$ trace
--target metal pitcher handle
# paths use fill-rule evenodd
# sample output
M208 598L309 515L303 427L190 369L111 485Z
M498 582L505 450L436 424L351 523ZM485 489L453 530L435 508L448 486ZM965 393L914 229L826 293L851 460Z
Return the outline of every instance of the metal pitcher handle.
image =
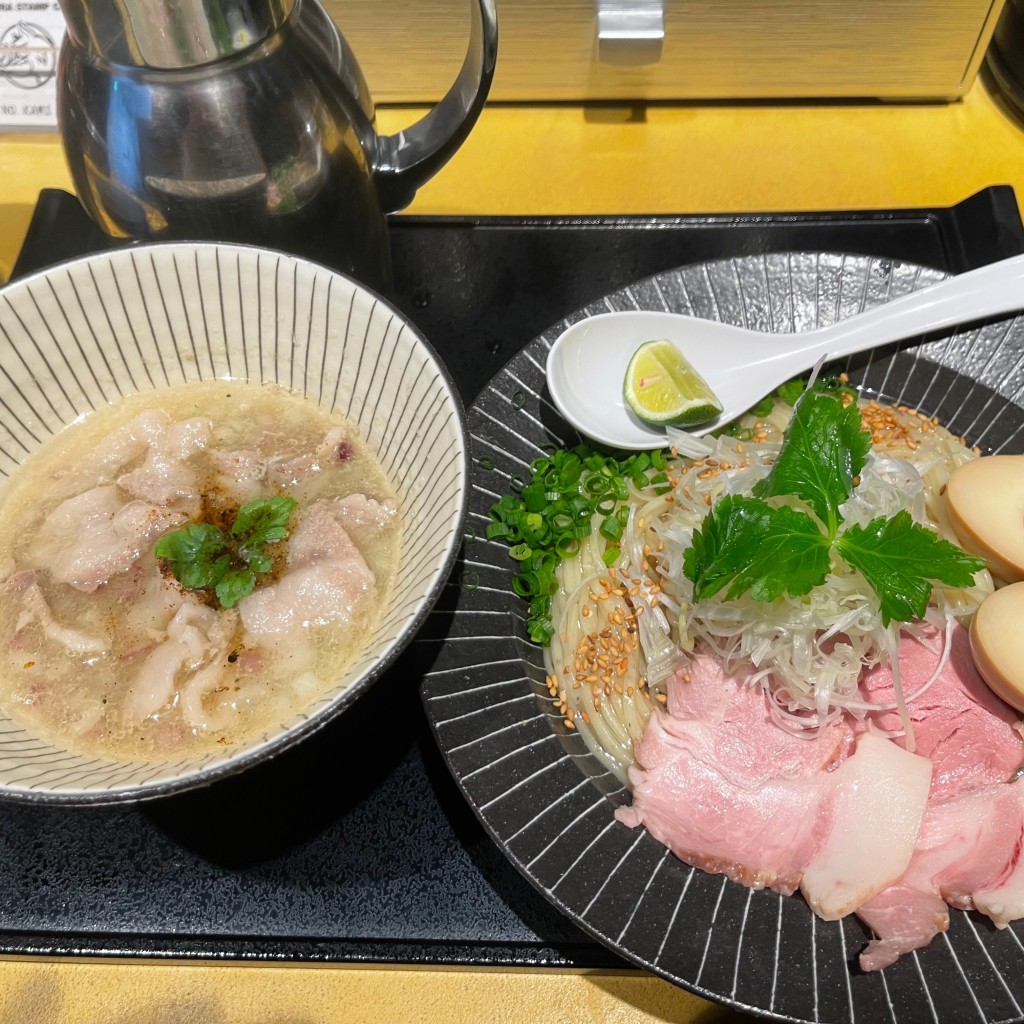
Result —
M461 70L449 91L429 112L411 126L394 135L377 137L373 165L381 203L385 211L390 212L404 208L412 201L418 188L434 175L452 156L467 137L482 110L491 86L497 57L498 27L494 0L476 0L472 7L471 37Z

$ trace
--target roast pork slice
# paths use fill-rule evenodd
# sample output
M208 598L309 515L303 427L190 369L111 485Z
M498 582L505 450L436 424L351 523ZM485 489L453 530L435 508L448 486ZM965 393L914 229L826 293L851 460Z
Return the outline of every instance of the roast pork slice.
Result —
M990 918L997 927L1003 928L1013 921L1024 918L1024 858L1021 853L1024 848L1024 790L1021 783L1003 784L1002 789L1010 791L1008 796L1001 794L993 810L996 826L1001 834L1003 851L1002 868L998 875L972 892L973 902L976 909ZM991 856L991 846L984 850L988 860L998 863L998 859Z
M929 803L910 865L900 881L858 907L857 914L876 934L861 955L860 964L865 971L881 969L893 963L902 954L924 946L949 926L948 905L971 910L984 890L994 893L994 902L1000 902L999 887L1019 869L1019 848L1024 817L1018 792L1004 783L993 783L981 789L943 802L933 801Z
M889 965L901 954L923 946L948 926L948 911L939 902L963 909L977 908L1000 926L1024 916L1024 866L1020 863L1024 841L1024 784L1007 781L1024 758L1018 715L991 692L973 666L966 629L956 625L950 638L950 660L929 689L909 705L917 750L933 762L928 804L910 865L897 884L868 901L856 912L877 936L861 955L861 968L872 971ZM901 649L905 685L910 694L931 674L936 655L915 641L907 640ZM891 678L883 666L868 674L865 692L878 703L892 694ZM880 725L894 727L899 718L892 711L881 716Z
M756 887L769 886L787 894L799 886L812 907L826 919L856 912L876 935L860 956L863 970L882 970L906 952L922 947L949 925L949 906L980 910L999 927L1024 916L1024 782L1007 782L1024 757L1019 717L990 692L972 665L966 631L956 625L950 635L950 660L909 706L917 753L908 753L902 739L885 739L878 730L899 730L891 673L882 665L866 674L862 695L880 706L871 728L847 718L826 727L812 739L794 737L773 722L763 691L739 678L724 678L717 659L703 653L669 682L668 712L656 711L636 749L636 765L630 770L634 804L618 812L621 821L644 826L685 861ZM905 692L913 696L931 679L939 665L942 637L936 634L923 642L906 636L899 650Z
M938 665L943 636L937 632L927 644L907 636L900 645L900 665L904 691L912 698L908 706L914 732L915 751L934 761L931 800L944 800L1009 777L1024 758L1018 714L996 696L980 676L971 657L968 631L958 624L951 631L949 660L938 677L917 699L912 697L929 679ZM862 676L862 689L870 701L883 705L893 702L893 676L888 666L881 663ZM892 710L873 716L879 729L898 730L902 727L897 710Z
M910 753L888 739L862 732L859 737L843 719L825 726L812 737L794 735L774 722L763 689L738 677L725 678L718 658L704 653L669 681L668 713L655 713L636 749L636 765L631 771L633 806L618 813L627 824L641 824L685 861L753 887L769 887L787 894L800 887L816 912L829 919L839 918L897 881L909 865L928 798L932 765L926 758Z
M859 957L859 966L866 972L881 970L892 965L903 954L925 946L938 934L948 929L949 921L948 906L936 892L921 889L902 883L898 883L888 888L857 910L857 914L879 937L871 940Z
M911 860L927 802L931 778L931 762L926 758L908 752L889 740L865 732L858 740L856 751L831 774L828 798L832 822L826 839L804 868L801 887L810 906L827 921L844 917L900 878Z
M813 739L798 738L772 722L762 688L733 678L725 679L718 659L704 653L669 681L669 714L655 713L636 749L636 765L630 771L633 805L619 812L620 819L631 825L641 824L683 860L756 888L769 887L789 895L800 885L804 869L826 841L832 819L831 802L836 780L830 772L846 754L852 737L849 728L840 722L826 727Z

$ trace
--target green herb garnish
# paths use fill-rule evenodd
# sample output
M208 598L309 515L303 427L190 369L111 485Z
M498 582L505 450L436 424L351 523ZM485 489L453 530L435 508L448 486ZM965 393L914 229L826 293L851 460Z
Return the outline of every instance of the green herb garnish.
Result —
M847 401L856 400L858 395L855 389L849 386L841 376L833 375L819 375L812 384L805 378L794 378L785 382L774 391L751 407L741 418L752 417L763 419L772 413L778 400L793 407L807 388L818 392L832 394ZM713 436L731 436L744 441L753 439L754 431L749 427L743 426L739 418L713 431Z
M985 566L984 560L971 557L930 530L914 524L908 511L901 511L891 518L879 517L864 526L850 525L837 540L836 549L846 562L865 576L880 596L883 622L921 619L925 614L931 589L929 580L936 579L950 586L967 587L972 585L975 573Z
M512 588L518 596L531 600L527 628L532 641L546 646L555 632L550 615L551 598L558 586L555 571L561 561L578 553L582 541L591 534L593 517L600 516L597 529L606 542L603 558L606 565L613 565L621 554L620 543L628 517L629 482L638 487L652 486L659 495L670 491L665 454L660 450L639 453L622 459L603 455L583 444L571 450L558 450L531 463L530 481L514 483L518 493L506 495L489 510L492 521L486 529L487 540L502 540L510 545L509 555L519 563L519 570L512 578Z
M726 599L735 599L748 592L756 600L771 601L784 593L799 597L825 582L835 554L863 576L879 597L883 624L923 617L935 581L956 587L969 586L985 564L917 523L904 510L893 517L879 517L863 528L855 524L844 529L840 507L851 495L870 448L870 434L863 428L858 409L829 394L811 390L798 399L778 457L769 475L756 486L752 498L726 497L715 503L684 555L684 575L694 584L694 600L706 599L727 587ZM819 522L808 513L783 502L794 497L807 504Z
M755 498L729 496L718 501L706 517L702 529L695 532L692 546L684 552L684 574L695 583L695 599L712 596L728 585L726 600L736 599L749 590L756 600L771 601L785 593L794 597L803 595L824 581L830 566L829 543L813 520L804 512L785 506L773 506Z
M791 495L799 498L811 508L822 522L829 536L834 537L841 521L838 506L852 494L854 479L862 470L871 447L871 436L864 430L859 408L854 402L846 405L826 394L810 390L797 404L799 415L795 412L787 429L783 446L769 474L754 487L753 494L758 498Z
M232 608L255 589L257 576L269 572L273 566L273 559L263 550L265 545L282 540L287 536L287 525L297 503L292 497L276 496L253 500L240 508L227 535L218 526L207 523L191 523L160 538L154 548L156 556L168 562L177 580L188 590L213 589L222 608Z

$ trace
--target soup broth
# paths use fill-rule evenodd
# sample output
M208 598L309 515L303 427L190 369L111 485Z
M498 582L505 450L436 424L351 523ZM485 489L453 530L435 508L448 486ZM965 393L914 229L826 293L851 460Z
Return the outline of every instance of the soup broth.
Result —
M395 493L353 424L284 388L218 381L135 394L65 429L28 459L12 478L0 503L0 576L4 593L0 609L0 702L11 717L47 741L78 753L115 759L148 760L193 756L241 744L298 712L331 688L360 653L387 603L399 552L400 526ZM229 537L239 509L254 501L282 496L294 499L284 538L269 540L261 549L267 563L251 593L227 608L212 587L177 578L175 564L153 552L159 539L196 523Z

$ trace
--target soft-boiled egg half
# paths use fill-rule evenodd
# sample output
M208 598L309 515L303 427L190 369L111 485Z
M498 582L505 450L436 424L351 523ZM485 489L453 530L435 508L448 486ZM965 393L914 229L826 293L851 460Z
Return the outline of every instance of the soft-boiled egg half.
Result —
M949 516L962 547L969 552L984 558L993 576L1007 583L984 600L975 615L970 630L971 651L979 673L998 696L1019 711L1024 712L1024 535L1024 455L979 456L961 466L950 476L945 493Z
M1004 701L1019 711L1024 712L1024 638L1021 633L1024 620L1024 582L1017 582L1002 588L987 597L976 612L970 628L970 648L977 669L990 688Z
M951 521L962 547L970 553L985 559L992 574L1003 581L1012 582L1024 579L1024 455L995 455L979 457L963 464L951 475L946 487L946 502Z

